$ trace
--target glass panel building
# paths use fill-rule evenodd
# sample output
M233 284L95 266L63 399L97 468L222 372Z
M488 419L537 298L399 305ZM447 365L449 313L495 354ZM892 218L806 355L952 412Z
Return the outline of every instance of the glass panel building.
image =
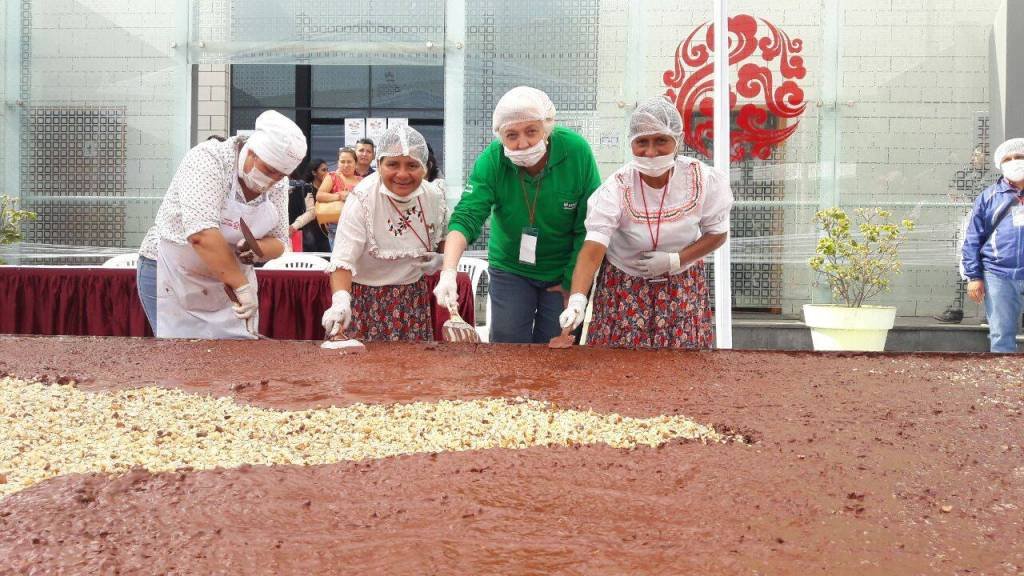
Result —
M627 124L636 101L662 93L672 99L686 121L683 152L710 162L714 139L725 134L713 128L713 1L541 0L374 0L363 2L248 0L11 0L0 5L3 113L0 117L3 190L40 215L13 256L20 263L91 263L136 247L148 229L179 160L190 146L210 136L249 130L258 112L274 107L295 120L311 139L310 155L333 161L345 138L346 119L402 118L424 133L439 157L454 201L478 153L491 141L490 112L505 90L524 83L547 91L558 109L558 121L587 137L606 176L628 159ZM801 304L828 299L806 265L816 240L812 216L822 206L883 206L918 223L904 250L905 271L883 299L907 316L936 315L958 298L957 250L960 225L977 193L997 177L990 158L994 146L1007 137L1024 135L1024 63L1009 58L1024 26L1024 4L1003 0L782 0L772 3L732 0L729 4L730 173L737 204L732 216L731 299L734 308L796 317Z

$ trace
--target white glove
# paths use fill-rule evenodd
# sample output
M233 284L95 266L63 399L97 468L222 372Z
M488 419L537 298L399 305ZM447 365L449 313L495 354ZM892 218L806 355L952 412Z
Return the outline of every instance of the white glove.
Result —
M244 264L251 265L257 262L262 262L266 261L257 256L251 249L246 247L246 243L245 239L241 239L236 244L235 249L238 259Z
M433 252L432 252L419 256L413 265L421 271L425 275L432 274L440 270L443 264L444 258L443 254Z
M641 276L645 278L654 278L671 273L677 273L682 269L679 254L675 252L643 252L640 259L634 262L635 266L641 271Z
M255 288L250 284L245 284L233 290L239 303L233 303L232 306L236 318L245 320L246 328L252 335L257 335L256 316L256 312L258 309L258 300Z
M351 321L352 316L351 303L351 294L347 291L343 290L335 291L332 297L332 304L324 313L322 317L322 325L328 337L332 337L340 331L348 327Z
M568 303L564 311L559 315L559 324L564 329L574 329L580 325L584 320L586 308L588 303L588 299L583 293L573 293L569 298Z
M450 270L441 270L439 282L435 287L433 292L437 301L438 305L446 309L458 306L458 297L456 279L457 271L448 269Z

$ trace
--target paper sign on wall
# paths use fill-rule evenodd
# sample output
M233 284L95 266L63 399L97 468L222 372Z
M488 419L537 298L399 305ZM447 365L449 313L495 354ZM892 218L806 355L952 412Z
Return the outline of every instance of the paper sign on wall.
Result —
M380 144L381 137L388 127L388 123L386 118L367 118L366 133L366 137L374 141L375 144Z
M394 126L399 124L408 125L409 123L409 118L388 118L388 127Z
M345 146L354 148L358 140L365 137L366 131L366 118L345 118Z

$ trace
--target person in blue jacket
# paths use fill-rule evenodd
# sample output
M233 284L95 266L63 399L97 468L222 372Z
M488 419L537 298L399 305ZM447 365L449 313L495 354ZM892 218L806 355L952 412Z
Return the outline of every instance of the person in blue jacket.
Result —
M1024 138L1013 138L1000 145L994 155L994 164L1003 174L996 182L984 190L975 201L962 250L963 276L968 280L967 291L969 297L976 303L984 302L989 325L990 352L1017 352L1016 337L1024 303Z

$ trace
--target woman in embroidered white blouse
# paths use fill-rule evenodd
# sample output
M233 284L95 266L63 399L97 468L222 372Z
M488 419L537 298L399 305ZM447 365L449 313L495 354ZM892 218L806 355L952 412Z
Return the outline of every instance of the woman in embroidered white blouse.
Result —
M586 223L587 236L574 270L569 305L559 318L563 329L578 327L583 320L594 275L600 269L587 341L593 346L707 348L713 346L713 322L702 258L723 244L728 236L733 197L725 174L699 161L676 153L682 135L682 120L676 108L662 96L643 101L632 115L629 137L633 160L611 175L589 199Z
M424 179L428 155L426 141L420 133L406 125L395 125L385 132L377 149L378 171L367 177L349 194L341 213L328 272L331 276L332 304L323 314L322 324L329 338L347 329L347 337L362 340L432 340L429 293L424 275L440 270L448 217L447 207L442 190Z

